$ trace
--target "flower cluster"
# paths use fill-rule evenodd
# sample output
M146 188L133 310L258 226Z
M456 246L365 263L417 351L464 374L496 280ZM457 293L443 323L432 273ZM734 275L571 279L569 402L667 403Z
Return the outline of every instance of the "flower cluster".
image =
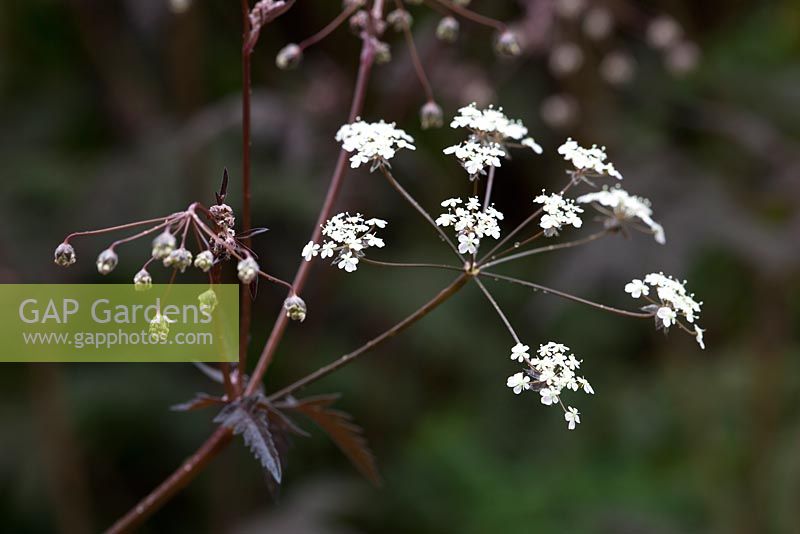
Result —
M583 212L583 209L576 205L574 201L570 199L566 199L560 194L555 193L548 195L544 192L535 198L533 202L544 205L542 209L544 213L540 221L540 226L544 231L546 237L556 236L561 228L566 225L571 225L576 228L582 227L582 221L579 214Z
M577 203L592 203L612 209L611 213L598 207L598 210L610 217L605 224L609 227L613 227L630 220L637 219L647 225L658 243L665 244L665 235L663 227L652 219L651 202L645 198L631 195L622 188L618 186L613 188L604 187L603 190L583 195L577 198Z
M566 161L571 162L578 173L593 173L599 176L610 176L622 180L622 175L617 171L612 163L606 161L607 157L604 147L599 147L593 144L591 148L581 147L578 143L570 138L558 148L558 153L562 155Z
M438 226L444 227L453 226L458 239L458 251L463 254L476 254L480 244L480 240L487 236L499 239L500 235L500 230L498 222L504 218L503 214L491 206L487 206L485 210L481 210L481 206L477 197L470 197L462 208L462 198L452 198L442 202L441 206L449 209L446 213L441 214L435 221Z
M588 394L594 394L594 390L586 379L576 375L576 371L580 368L581 360L576 359L568 347L560 343L550 342L545 345L540 345L536 357L530 357L528 346L518 342L512 349L511 360L527 363L527 368L522 372L517 373L507 378L507 385L516 395L526 390L538 391L542 404L549 405L560 405L564 410L569 429L573 430L580 421L579 413L574 407L565 407L559 398L564 389L575 391L581 389Z
M339 213L325 223L322 227L322 235L329 238L320 245L311 241L303 248L301 255L307 261L318 255L322 258L334 257L333 263L347 272L352 272L356 270L360 258L364 256L364 251L370 247L384 248L384 241L375 234L375 230L385 228L388 223L384 220L372 218L365 220L361 214Z
M695 300L694 294L688 294L685 287L686 281L681 282L661 273L650 273L642 280L636 279L625 285L625 291L634 298L638 299L643 297L652 303L643 309L655 311L656 323L657 328L662 328L666 331L671 325L677 325L688 332L692 332L679 321L680 317L684 318L687 322L694 325L694 334L697 342L704 350L703 334L704 330L694 323L698 319L702 303ZM650 296L652 286L655 292L658 302Z
M502 108L496 109L492 107L482 110L478 109L474 102L468 106L461 108L458 114L449 125L453 128L465 128L469 130L470 134L467 140L463 142L444 149L444 154L454 154L473 180L480 174L486 174L485 167L501 167L500 157L508 157L507 148L510 144L528 147L538 154L542 154L542 148L530 137L526 137L528 130L520 121L510 119L503 113Z
M372 162L371 171L384 164L388 164L388 160L394 157L397 150L404 148L415 150L413 138L404 131L395 127L395 123L387 123L382 120L374 123L368 123L358 119L354 123L342 125L335 137L336 141L340 142L344 150L353 154L350 158L351 167L356 168L363 164Z

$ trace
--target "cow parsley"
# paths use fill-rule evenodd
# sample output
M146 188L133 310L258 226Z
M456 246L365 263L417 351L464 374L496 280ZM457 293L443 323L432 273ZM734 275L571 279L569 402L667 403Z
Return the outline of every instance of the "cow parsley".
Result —
M477 197L469 197L463 208L459 206L464 202L459 198L452 198L442 202L440 206L448 208L447 212L440 215L435 221L438 226L444 227L453 226L458 240L458 249L461 254L476 254L480 244L480 240L488 236L498 240L501 235L498 222L504 218L503 214L490 205L483 211Z
M559 405L564 409L566 421L570 430L574 429L576 424L580 423L579 412L571 407L565 408L561 400L561 394L564 389L575 391L581 389L587 394L594 394L594 390L586 379L576 374L582 362L576 358L564 344L550 342L539 347L536 357L531 358L528 353L529 347L519 343L512 348L512 354L511 358L525 363L528 367L522 372L517 373L507 378L507 387L511 388L515 394L519 394L523 391L533 390L539 393L541 403L547 405Z
M636 279L625 285L625 291L635 298L644 298L651 303L642 309L655 312L656 328L666 330L675 324L687 332L694 335L699 345L704 348L703 334L704 330L694 323L699 317L702 303L695 300L694 295L687 292L685 287L686 281L681 282L661 273L652 273L645 276L644 281ZM681 319L694 326L693 330L681 323Z
M350 124L342 125L334 138L341 143L344 150L353 154L350 158L351 167L356 168L363 164L372 162L371 171L384 164L388 164L388 160L393 158L397 150L404 148L415 150L413 138L404 131L395 127L395 123L387 123L382 120L371 124L358 119Z
M604 187L603 190L583 195L575 199L579 203L593 203L600 212L608 216L606 226L610 228L618 226L627 221L638 219L648 226L656 241L661 244L665 244L665 234L662 226L652 219L651 202L645 198L631 195L618 186L613 188ZM606 210L601 207L611 208L611 211Z
M544 236L549 237L558 235L558 231L565 225L571 225L576 228L582 227L582 221L579 214L584 210L575 204L574 200L566 199L560 194L555 194L546 195L543 189L543 193L534 199L533 203L544 204L542 209L544 213L540 221L540 226L544 231Z
M385 244L383 240L376 235L375 231L386 227L387 221L380 219L371 219L365 220L361 214L339 213L326 222L322 227L322 235L328 238L321 245L310 241L303 249L301 255L307 262L318 255L322 258L333 257L332 262L340 269L350 272L357 270L359 259L365 256L365 250L371 247L383 248Z
M477 108L476 104L472 103L468 106L461 108L458 114L449 125L453 128L465 128L469 130L470 134L467 140L463 142L443 149L445 154L454 154L473 180L480 174L486 174L486 167L501 167L500 157L508 157L508 146L520 146L529 148L538 154L542 154L542 149L532 137L526 137L528 130L520 121L510 119L503 113L502 108L489 107L483 110Z
M607 157L604 147L599 147L593 144L591 148L581 147L578 143L569 137L566 142L559 147L558 151L565 159L573 164L577 172L583 175L610 176L622 180L622 175L617 171L612 163L606 161Z

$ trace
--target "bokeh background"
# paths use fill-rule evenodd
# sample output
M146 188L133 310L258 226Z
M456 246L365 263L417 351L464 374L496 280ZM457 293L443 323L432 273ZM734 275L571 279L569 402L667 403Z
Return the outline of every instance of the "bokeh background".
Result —
M630 191L650 198L667 234L667 247L639 234L534 258L503 271L619 306L631 306L622 288L626 281L656 269L680 276L703 301L708 350L676 331L665 338L646 324L512 287L490 285L514 324L531 346L554 338L574 348L598 394L573 399L583 415L579 430L567 432L561 412L540 405L535 396L513 396L504 383L516 367L506 356L512 340L476 289L468 288L411 330L358 363L314 386L312 392L343 392L342 406L364 427L386 482L377 490L361 479L325 436L305 422L313 437L293 441L285 483L276 501L270 497L258 465L238 441L144 527L143 532L403 533L407 532L800 533L800 210L800 5L792 0L592 1L612 14L612 33L593 41L585 12L573 17L548 0L472 1L472 8L515 24L527 42L522 58L502 62L493 55L491 30L465 22L456 45L440 44L433 35L440 14L412 5L417 45L447 117L469 101L502 104L510 116L521 118L547 151L543 157L520 154L500 169L495 198L509 225L527 214L533 194L562 183L564 164L553 151L567 136L607 146ZM224 165L232 172L231 203L240 203L240 16L238 2L89 1L0 1L0 159L2 163L0 278L4 282L127 283L147 253L147 243L125 249L115 273L102 281L92 266L103 239L76 241L79 263L66 272L52 265L52 250L69 231L106 226L175 211L195 200L211 202ZM5 365L0 373L0 512L4 532L92 532L106 527L172 471L213 429L213 412L174 413L167 406L217 387L190 365ZM276 51L313 33L338 13L339 1L299 0L294 9L265 31L254 55L253 129L254 224L271 228L255 242L263 267L290 279L308 237L338 150L332 136L346 117L360 43L345 27L308 52L300 69L284 73L273 66ZM265 380L273 390L350 350L403 317L450 280L448 273L363 268L348 276L319 262L303 295L311 309L303 326L292 325ZM417 113L424 100L399 35L388 33L394 61L375 69L364 116L395 121L415 136L419 150L398 155L396 176L432 211L443 198L467 194L466 174L440 150L463 137L451 129L419 131ZM381 258L392 261L446 261L449 252L379 176L360 170L350 173L338 207L390 220ZM262 284L256 301L251 361L263 345L284 294ZM648 42L648 26L663 13L678 20L684 36L665 51Z

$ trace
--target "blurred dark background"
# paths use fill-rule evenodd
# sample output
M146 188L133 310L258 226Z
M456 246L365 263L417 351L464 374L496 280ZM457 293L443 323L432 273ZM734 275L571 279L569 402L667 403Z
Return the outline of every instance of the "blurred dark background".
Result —
M800 338L800 4L791 0L595 1L615 22L606 36L598 19L543 0L473 1L471 8L513 23L527 41L523 57L503 62L493 55L491 30L463 21L458 44L446 46L433 37L439 14L423 6L411 6L417 45L447 118L467 102L497 103L525 123L546 150L544 157L520 154L500 169L494 200L507 217L505 228L527 214L534 193L562 184L564 165L554 150L566 137L606 145L630 192L649 197L667 234L666 247L641 234L532 259L504 271L618 306L631 306L621 287L632 278L660 269L683 278L705 303L701 322L707 329L705 353L687 336L674 332L666 339L645 324L499 284L490 285L529 345L556 339L573 348L598 394L573 399L584 420L577 431L567 432L561 413L504 387L514 369L505 330L475 288L469 288L372 356L314 386L313 392L342 391L341 405L364 427L386 481L377 491L360 478L325 436L306 423L314 438L294 440L282 494L273 502L257 464L238 441L146 525L144 532L318 533L404 532L800 533ZM125 248L114 275L100 281L92 260L107 242L93 238L76 242L79 263L66 272L52 265L52 249L70 232L176 212L195 200L211 202L224 165L232 172L232 205L240 203L240 15L238 1L0 1L0 155L2 167L0 278L3 282L128 283L147 253L147 244ZM86 532L104 529L172 471L213 429L213 412L173 413L168 406L217 387L190 365L5 365L0 374L0 514L5 532ZM271 228L255 241L262 267L290 279L313 224L338 150L332 136L346 118L360 42L345 27L307 53L299 70L284 73L273 66L278 49L313 34L339 12L337 0L302 0L263 33L254 56L253 128L254 224ZM265 380L271 391L357 346L409 313L452 278L449 274L362 268L352 276L318 263L304 294L310 313L303 326L292 325ZM417 113L424 101L400 36L389 32L393 61L375 69L364 117L395 121L417 139L418 151L399 154L393 162L396 176L432 211L443 198L466 194L466 174L440 150L463 137L452 129L419 131ZM447 250L380 177L361 169L349 174L339 207L390 220L381 260L447 261ZM263 346L284 293L262 284L256 301L251 362ZM683 36L664 51L653 44L653 20L666 13L680 24Z

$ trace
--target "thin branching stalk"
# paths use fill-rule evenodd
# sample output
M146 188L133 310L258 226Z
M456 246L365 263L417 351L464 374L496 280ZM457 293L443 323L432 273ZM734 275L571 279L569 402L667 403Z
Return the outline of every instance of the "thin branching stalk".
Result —
M391 172L387 169L385 165L381 165L380 169L388 181L415 210L420 213L423 217L437 232L443 241L445 241L459 258L463 263L465 259L458 250L455 244L435 222L429 213L416 201L412 195L405 190L393 176Z
M365 258L360 258L360 261L369 264L380 266L402 268L427 268L447 270L460 272L464 272L464 269L459 267L442 264L422 263L406 263L388 262L369 259L364 257Z
M479 275L486 278L497 280L501 280L525 286L541 292L544 294L551 294L605 311L619 315L636 318L652 318L655 313L635 312L616 308L602 304L558 290L547 287L531 282L499 274L481 271Z
M485 191L483 206L484 213L488 208L490 204L493 189L493 185L495 177L495 167L491 165L488 173Z
M242 70L242 232L246 234L251 228L251 94L252 90L251 67L251 61L253 48L247 46L251 30L249 0L241 0L241 11L243 31L242 40L243 44L241 56ZM252 299L248 285L243 285L240 289L240 325L238 367L239 373L245 373L248 348L249 344L252 313ZM246 247L250 249L251 241L249 236L242 241Z
M520 343L520 339L513 328L508 319L502 310L499 305L485 286L477 277L474 280L476 284L485 296L497 313L516 343Z
M355 1L351 6L345 9L320 31L300 42L297 46L303 51L324 39L335 30L354 13L361 7Z
M476 23L496 29L500 32L504 32L507 28L506 24L501 21L482 15L455 3L449 0L432 0L437 2L451 11L466 19L470 20ZM431 3L430 0L426 3Z
M419 81L425 93L428 102L434 102L435 100L431 85L426 74L417 50L411 30L408 24L403 24L403 33L412 63ZM395 4L398 9L405 9L402 0L395 0Z
M447 300L457 292L467 283L471 276L464 273L443 289L431 300L401 321L355 350L342 356L337 360L313 372L269 396L270 401L280 400L304 388L339 369L351 363L383 342L397 335L427 315L433 310Z
M486 263L480 267L487 268L533 255L542 253L571 248L589 243L610 234L608 230L604 230L590 235L584 238L567 242L555 244L524 251L505 257L500 258ZM527 243L522 241L521 245ZM501 257L502 253L497 255ZM540 232L537 236L541 234Z

